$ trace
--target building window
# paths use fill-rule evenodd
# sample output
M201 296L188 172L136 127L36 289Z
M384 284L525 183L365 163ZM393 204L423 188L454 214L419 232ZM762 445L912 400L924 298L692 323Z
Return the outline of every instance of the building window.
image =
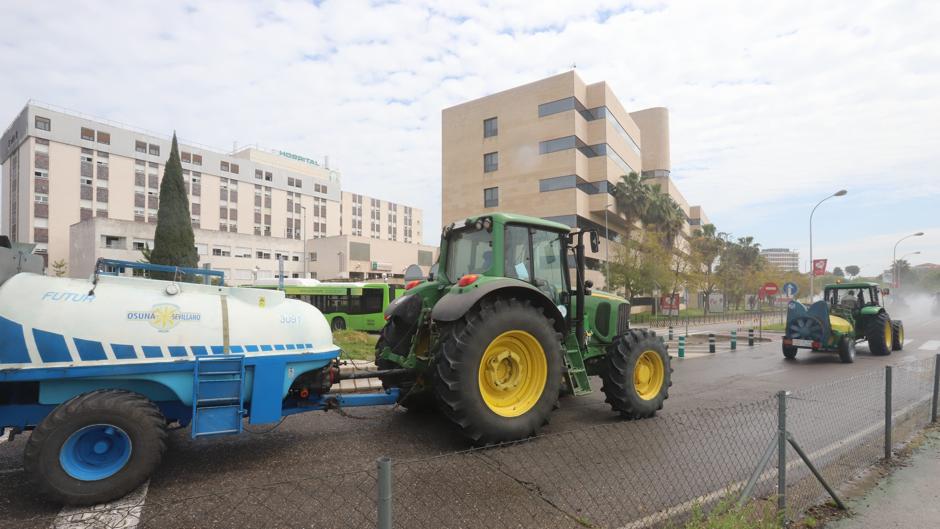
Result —
M189 163L191 162L191 153L182 150L181 154L181 158L182 162Z
M484 172L495 172L498 168L498 152L493 152L484 154Z
M202 164L202 156L197 154L193 154L192 157L192 161L193 165L197 165L201 166Z
M498 207L498 187L493 187L491 188L484 188L484 207Z
M38 116L35 116L35 128L41 130L47 131L51 131L51 123L50 119Z
M110 143L110 134L105 132L99 131L97 131L97 142L101 144L109 145Z
M237 164L232 163L230 166L230 172L236 174L240 173L239 172L239 165Z
M259 169L256 169L255 172L255 178L258 179L263 179L263 171Z
M139 153L143 153L146 154L147 152L147 146L146 142L140 141L135 141L135 151Z
M95 132L93 129L82 127L81 130L81 139L85 140L94 141L95 139Z
M220 170L224 172L229 172L230 168L229 162L224 161L220 161Z
M494 117L483 120L484 136L485 138L490 137L494 137L498 135L498 124L497 117Z
M545 154L575 148L578 142L576 136L567 136L564 137L543 141L539 143L539 148L540 154Z
M149 144L148 149L148 151L150 155L159 156L160 154L160 149L159 145L151 144Z
M266 171L264 174L264 180L269 182L273 181L273 176L272 172L270 172Z

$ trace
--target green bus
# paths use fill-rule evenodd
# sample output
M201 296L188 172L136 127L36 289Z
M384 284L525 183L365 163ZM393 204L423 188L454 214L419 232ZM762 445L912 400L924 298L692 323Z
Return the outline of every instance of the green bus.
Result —
M333 331L348 329L362 331L380 331L384 325L384 310L393 299L404 290L403 286L384 283L348 282L319 282L315 280L285 279L283 289L287 297L304 301L317 307L327 319ZM277 280L261 280L252 285L256 288L278 289Z

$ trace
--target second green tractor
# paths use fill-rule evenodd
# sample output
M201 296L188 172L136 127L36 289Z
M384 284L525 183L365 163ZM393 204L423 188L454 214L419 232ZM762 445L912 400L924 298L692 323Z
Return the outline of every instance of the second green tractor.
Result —
M672 370L666 346L652 331L629 329L630 304L620 297L592 290L591 282L585 279L585 243L596 253L599 243L595 230L571 230L568 226L539 218L503 213L468 218L463 224L444 227L437 271L426 280L411 281L405 294L390 304L384 315L387 321L376 347L376 360L384 386L401 388L400 405L412 409L436 406L475 444L493 444L533 436L547 421L561 393L584 395L592 391L590 376L599 376L607 404L625 418L636 419L654 416L668 396Z

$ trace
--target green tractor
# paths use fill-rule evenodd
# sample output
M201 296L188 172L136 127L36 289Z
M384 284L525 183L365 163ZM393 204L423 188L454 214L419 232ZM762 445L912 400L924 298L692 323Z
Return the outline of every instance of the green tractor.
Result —
M399 387L401 407L416 409L436 405L474 444L485 445L532 437L547 421L562 392L583 395L591 392L590 375L602 378L602 390L614 411L629 419L652 417L662 407L671 383L671 368L666 346L652 331L629 329L630 304L622 298L592 290L592 282L585 279L585 238L596 253L599 241L595 230L572 230L564 224L516 214L498 213L468 218L464 223L443 228L437 272L427 279L409 282L405 294L391 303L384 314L387 322L376 345L376 363L385 388Z
M887 294L875 283L858 282L826 285L823 299L807 307L796 301L789 302L786 326L782 347L784 356L788 359L794 358L800 348L810 349L815 352L836 352L844 364L854 362L856 342L867 340L872 355L888 355L893 351L902 350L904 343L904 328L901 320L892 320L880 301L880 294Z

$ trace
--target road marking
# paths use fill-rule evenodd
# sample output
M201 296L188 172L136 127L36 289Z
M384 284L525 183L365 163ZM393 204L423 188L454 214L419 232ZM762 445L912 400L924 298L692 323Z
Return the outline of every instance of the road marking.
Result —
M149 480L137 489L120 499L113 502L86 507L67 507L62 509L53 522L51 529L88 529L105 527L109 529L135 529L139 524L149 485Z
M919 348L919 350L923 350L934 351L940 349L940 340L929 340L922 344Z
M903 345L907 345L913 341L913 339L905 339L903 343Z
M728 497L732 490L739 493L746 483L746 479L731 484L721 489L710 492L677 505L672 506L623 526L619 529L641 529L657 525L675 516L689 512L698 507ZM879 430L884 426L882 421L878 421L870 426L846 438L834 442L818 450L808 454L809 460L814 461L851 443L855 442ZM894 413L893 417L903 416L922 404L931 400L932 396L927 396ZM771 469L773 459L767 470L757 479L758 484L776 477L777 471L775 467ZM793 467L803 463L802 459L798 457L785 464L788 471Z

